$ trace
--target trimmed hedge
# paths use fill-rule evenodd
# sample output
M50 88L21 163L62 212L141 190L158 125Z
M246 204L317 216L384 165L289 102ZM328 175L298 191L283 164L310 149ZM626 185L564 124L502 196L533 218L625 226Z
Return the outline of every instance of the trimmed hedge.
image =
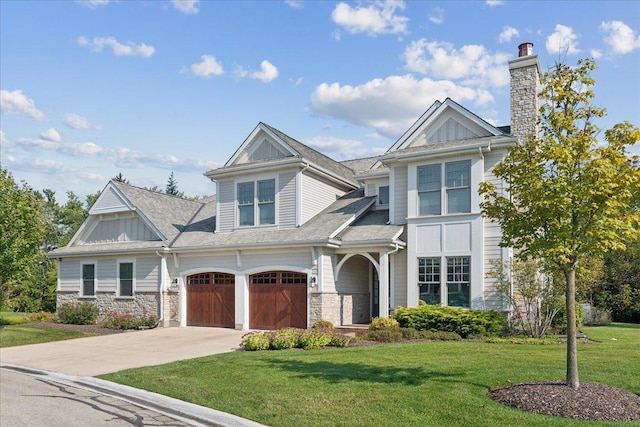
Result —
M443 331L456 333L463 338L475 336L494 336L500 334L506 326L506 320L503 315L495 311L468 310L438 305L421 305L417 307L405 308L397 308L393 316L402 328L413 328L419 331Z

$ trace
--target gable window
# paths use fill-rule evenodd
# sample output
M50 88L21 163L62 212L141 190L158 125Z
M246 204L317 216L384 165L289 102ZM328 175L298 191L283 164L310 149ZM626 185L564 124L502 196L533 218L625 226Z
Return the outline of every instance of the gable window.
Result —
M134 262L120 262L118 265L118 296L125 297L132 297L134 289Z
M82 264L82 296L95 296L95 264Z
M275 179L262 180L255 182L241 183L237 184L238 226L270 225L275 223ZM256 216L259 221L256 223Z
M254 182L248 183L239 183L238 186L237 196L238 200L239 226L251 226L255 223L254 219L255 215L254 202Z
M440 258L418 258L418 274L419 298L427 304L441 304L440 279Z
M459 162L446 163L447 211L449 213L467 213L471 211L470 206L470 161L463 161Z
M441 215L441 167L438 163L434 165L421 166L417 168L418 183L419 215Z
M381 205L388 205L389 203L389 186L380 186L378 189L378 204Z
M460 307L470 307L470 257L451 257L447 259L447 303L449 306Z

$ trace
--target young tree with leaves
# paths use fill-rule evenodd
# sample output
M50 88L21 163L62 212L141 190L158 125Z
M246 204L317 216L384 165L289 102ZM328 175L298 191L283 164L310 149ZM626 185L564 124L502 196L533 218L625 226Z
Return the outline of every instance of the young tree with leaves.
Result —
M630 166L626 156L626 149L640 140L640 129L627 122L620 123L604 133L607 144L601 145L597 139L599 130L593 120L605 115L605 110L591 105L594 94L591 88L595 83L589 73L596 68L592 59L579 60L575 68L559 63L543 76L542 83L540 115L541 136L530 135L522 143L512 147L504 160L494 168L494 174L504 182L504 193L488 182L482 183L480 192L484 197L481 207L483 214L501 224L503 234L502 245L514 248L517 258L544 259L564 275L567 319L567 361L566 384L576 390L579 386L575 314L576 310L576 271L586 257L614 249L624 248L626 242L640 237L640 215L630 207L636 190L640 184L640 171Z

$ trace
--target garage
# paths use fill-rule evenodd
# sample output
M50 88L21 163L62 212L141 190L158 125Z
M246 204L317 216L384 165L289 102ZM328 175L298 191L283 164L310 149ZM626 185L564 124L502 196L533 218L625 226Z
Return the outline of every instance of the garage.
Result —
M231 274L214 272L196 274L187 277L187 306L186 310L188 326L198 326L235 328L235 276Z
M307 328L307 275L302 273L283 271L272 271L251 275L249 279L250 297L250 313L249 328L254 329L273 330L288 327Z

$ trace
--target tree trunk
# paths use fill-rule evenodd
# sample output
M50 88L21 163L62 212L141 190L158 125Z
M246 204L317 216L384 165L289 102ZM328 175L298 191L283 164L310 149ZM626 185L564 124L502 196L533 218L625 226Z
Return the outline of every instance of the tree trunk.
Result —
M579 379L577 359L577 335L575 297L576 293L575 280L575 267L570 270L565 272L566 286L566 291L565 295L566 299L567 342L566 377L566 384L573 389L579 389Z

